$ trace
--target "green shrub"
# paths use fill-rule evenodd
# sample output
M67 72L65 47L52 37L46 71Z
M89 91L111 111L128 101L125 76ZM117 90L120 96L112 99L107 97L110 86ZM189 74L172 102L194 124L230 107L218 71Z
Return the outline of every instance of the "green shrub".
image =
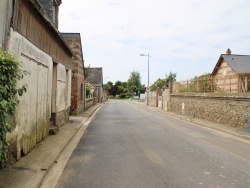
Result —
M17 107L19 102L17 97L17 93L20 97L25 91L26 93L26 87L25 85L20 88L16 88L17 81L22 79L25 74L27 74L27 72L20 69L20 63L11 53L3 51L0 47L0 162L4 162L7 156L8 143L6 140L6 134L11 131L12 126L13 122L12 121L12 117Z
M124 99L126 98L126 93L121 93L119 96L119 98Z
M133 96L129 93L126 93L126 98L131 98Z

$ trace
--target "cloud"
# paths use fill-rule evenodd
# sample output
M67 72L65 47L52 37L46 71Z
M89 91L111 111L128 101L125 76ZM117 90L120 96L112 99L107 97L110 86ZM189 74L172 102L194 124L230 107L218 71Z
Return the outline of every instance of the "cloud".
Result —
M250 50L250 18L250 5L248 0L212 0L208 1L192 0L159 0L155 1L143 0L122 0L118 1L108 0L93 0L89 1L85 0L80 1L76 0L64 0L60 8L60 13L59 30L63 32L81 32L85 64L87 65L91 64L91 67L103 67L104 73L104 77L109 77L110 81L114 82L118 80L122 81L126 81L132 71L140 71L143 83L147 84L147 57L142 57L138 54L145 53L150 53L150 82L152 83L159 78L162 78L171 71L177 73L177 79L182 80L196 76L203 73L212 71L220 55L230 48L234 54L249 54Z

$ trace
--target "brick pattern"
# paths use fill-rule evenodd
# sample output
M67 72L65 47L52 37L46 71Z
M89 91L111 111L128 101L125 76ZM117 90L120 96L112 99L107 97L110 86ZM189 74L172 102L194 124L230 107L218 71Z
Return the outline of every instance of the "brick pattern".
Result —
M238 87L238 81L239 80L238 75L234 74L233 70L229 67L226 61L224 60L221 64L216 74L213 78L214 83L216 83L217 88L218 86L219 91L222 91L228 93L236 93L240 92L238 90L239 85Z
M77 37L65 37L65 39L76 56L75 60L73 64L72 73L72 78L71 97L71 114L77 114L83 111L84 111L85 106L84 102L85 98L85 91L84 86L85 82L84 75L84 66L82 57L81 38Z

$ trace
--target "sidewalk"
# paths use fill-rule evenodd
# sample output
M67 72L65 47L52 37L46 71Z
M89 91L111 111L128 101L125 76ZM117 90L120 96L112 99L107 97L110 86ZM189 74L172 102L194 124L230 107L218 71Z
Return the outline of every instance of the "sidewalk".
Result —
M147 106L144 102L132 101L138 104L151 109L160 113L165 113L163 114L169 115L175 118L193 123L197 125L212 129L225 133L241 138L246 140L250 141L250 133L248 133L247 129L243 129L238 127L231 127L233 126L218 123L203 119L201 119L194 117L180 114L176 112L165 111L162 109L152 106Z
M103 105L99 103L85 111L77 116L70 116L70 120L64 125L56 135L50 135L40 143L28 154L12 165L4 169L0 170L0 188L34 188L39 187L40 183L46 174L47 170L55 163L57 163L57 159L70 141L71 141L74 136L83 125L91 116L95 111Z

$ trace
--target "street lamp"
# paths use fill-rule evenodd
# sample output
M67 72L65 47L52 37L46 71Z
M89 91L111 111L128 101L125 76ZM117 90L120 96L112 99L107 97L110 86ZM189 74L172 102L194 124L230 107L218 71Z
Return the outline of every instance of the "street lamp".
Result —
M107 78L110 79L108 78L110 77L105 77L105 82L106 84L106 80Z
M148 77L147 90L147 105L149 105L149 57L152 57L148 54L150 53L146 54L140 54L140 56L147 56L148 58Z

